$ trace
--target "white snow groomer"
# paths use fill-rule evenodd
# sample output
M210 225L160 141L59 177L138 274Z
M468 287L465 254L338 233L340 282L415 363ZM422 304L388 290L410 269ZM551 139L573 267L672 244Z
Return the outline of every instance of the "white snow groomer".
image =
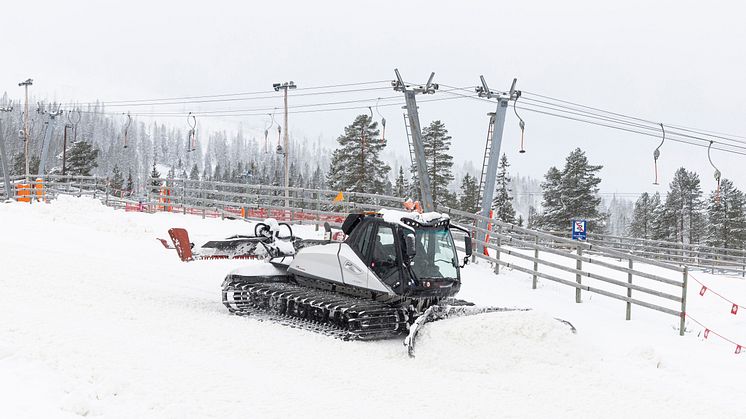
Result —
M343 242L325 241L308 246L302 240L285 252L276 252L268 261L272 264L259 273L256 265L235 270L226 277L222 287L223 304L233 313L241 315L256 315L296 327L312 330L344 339L373 340L409 334L405 342L412 355L417 331L426 322L448 317L517 309L486 307L480 308L461 300L453 299L461 287L460 268L469 261L472 246L469 232L451 224L448 215L437 213L423 214L389 210L383 210L375 213L350 214L343 223L342 230L348 236ZM451 230L460 230L464 235L465 256L460 261Z

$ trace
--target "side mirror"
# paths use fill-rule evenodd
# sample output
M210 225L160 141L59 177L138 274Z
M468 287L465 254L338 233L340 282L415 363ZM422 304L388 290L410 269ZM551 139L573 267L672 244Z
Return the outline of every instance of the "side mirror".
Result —
M412 258L416 255L416 242L415 235L413 234L407 234L405 237L405 253L407 257L411 259Z
M470 235L466 235L465 237L464 235L465 248L465 252L467 257L470 257L472 254L472 239Z

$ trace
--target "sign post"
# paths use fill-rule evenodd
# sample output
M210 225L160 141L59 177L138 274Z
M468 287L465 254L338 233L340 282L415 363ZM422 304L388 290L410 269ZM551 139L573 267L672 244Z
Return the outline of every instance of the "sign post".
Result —
M572 220L572 239L575 240L586 241L587 237L587 220Z

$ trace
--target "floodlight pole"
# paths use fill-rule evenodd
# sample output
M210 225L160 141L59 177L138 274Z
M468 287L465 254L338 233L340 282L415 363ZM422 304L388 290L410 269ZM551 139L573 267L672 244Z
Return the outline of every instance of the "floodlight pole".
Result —
M294 89L298 86L292 81L291 81L280 84L279 82L272 85L275 91L283 90L284 98L284 134L283 138L284 142L284 174L285 196L285 208L290 208L289 199L289 141L288 118L288 89Z
M24 146L25 166L25 170L26 182L30 181L29 180L29 157L28 153L29 143L28 116L29 111L28 106L28 87L33 84L33 80L29 78L29 79L19 83L18 85L25 88L25 94L24 117Z
M483 76L480 76L481 86L477 87L475 90L479 97L491 99L497 99L497 105L493 121L493 135L491 141L487 167L485 175L482 200L481 205L481 217L490 218L490 211L492 207L492 201L494 196L498 165L500 157L501 145L504 125L506 117L506 112L510 101L518 99L522 93L514 88L518 80L514 78L509 92L494 92L489 89ZM479 220L478 228L486 230L488 222L484 220ZM486 234L482 231L478 230L478 240L484 242L486 238Z
M392 81L392 85L395 91L403 92L405 96L406 109L414 145L415 159L420 186L423 210L427 212L435 211L435 209L427 167L427 163L416 101L416 94L420 93L427 94L433 94L440 87L436 84L432 83L435 73L431 74L425 86L411 86L405 84L398 70L394 68L396 80Z

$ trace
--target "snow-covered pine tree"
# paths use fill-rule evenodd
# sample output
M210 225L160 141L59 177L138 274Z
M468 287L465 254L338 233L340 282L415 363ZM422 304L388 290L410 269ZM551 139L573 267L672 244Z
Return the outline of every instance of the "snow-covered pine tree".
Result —
M403 166L400 166L399 174L396 179L393 192L395 196L399 197L404 198L408 197L410 189L410 186L408 181L404 174L404 170Z
M699 177L695 172L691 172L682 167L675 173L665 200L665 205L664 217L660 220L669 232L667 239L685 243L698 243L704 236L703 232L705 218Z
M550 167L548 171L545 175L545 179L541 184L542 194L543 198L542 203L543 212L533 217L529 216L529 224L532 228L536 228L550 230L562 230L566 229L570 221L566 214L565 208L562 199L562 192L561 188L562 174L556 167Z
M653 196L644 191L637 200L634 205L632 219L628 228L628 234L633 237L647 239L652 239L654 235L654 227L656 222L655 217L659 212L660 200L660 195L656 192Z
M74 142L67 152L67 166L66 173L72 175L90 176L92 170L99 166L97 161L99 154L99 150L93 147L91 143L82 140Z
M159 189L161 185L161 181L159 179L161 176L160 172L157 169L155 161L154 162L150 174L150 178L151 178L149 183L151 187L150 193L159 193Z
M194 163L189 174L189 179L192 180L199 180L199 171L198 167L196 163Z
M118 165L115 164L112 170L112 174L110 180L110 187L113 189L113 193L118 196L122 195L123 193L124 179L120 169L119 169Z
M536 229L540 228L541 221L540 216L537 212L534 206L529 206L527 218L526 223L526 228L531 229Z
M716 191L711 192L707 210L709 224L707 229L709 233L707 236L706 241L709 246L722 247L736 249L743 249L746 244L746 214L743 209L746 204L746 199L743 192L736 188L731 180L727 179L722 179L720 187L719 199Z
M453 157L448 153L450 148L452 136L448 135L448 131L443 123L439 120L434 120L428 126L423 129L422 135L432 195L434 204L446 204L453 199L448 188L449 184L454 178L452 173Z
M477 179L468 173L462 179L460 199L459 202L459 209L470 214L476 214L479 210L480 206L479 197L479 187L477 184Z
M314 189L324 189L325 187L324 176L322 171L320 165L317 164L315 170L314 170L310 180L310 187Z
M496 182L496 187L495 196L492 203L494 210L493 217L501 221L512 224L515 224L515 211L512 205L513 198L510 194L510 184L511 180L508 174L508 169L509 165L506 154L503 154L499 162L498 171Z
M344 128L344 133L337 139L339 146L333 153L329 171L327 175L329 187L335 190L344 191L355 191L376 194L382 194L385 189L385 181L391 168L378 157L386 145L386 141L379 136L378 124L367 115L358 115L351 125Z
M128 176L126 184L124 188L125 194L128 196L132 195L134 189L134 185L131 168L128 172Z
M11 168L11 175L25 175L25 159L23 153L18 153L14 155L10 164ZM40 164L40 158L34 154L29 157L29 174L36 175L38 171Z
M561 177L561 192L566 220L564 228L568 228L571 219L584 219L588 221L588 231L600 233L605 230L605 225L608 215L600 211L601 199L598 195L598 186L602 180L596 175L604 166L590 164L584 152L580 148L576 148L567 158Z

